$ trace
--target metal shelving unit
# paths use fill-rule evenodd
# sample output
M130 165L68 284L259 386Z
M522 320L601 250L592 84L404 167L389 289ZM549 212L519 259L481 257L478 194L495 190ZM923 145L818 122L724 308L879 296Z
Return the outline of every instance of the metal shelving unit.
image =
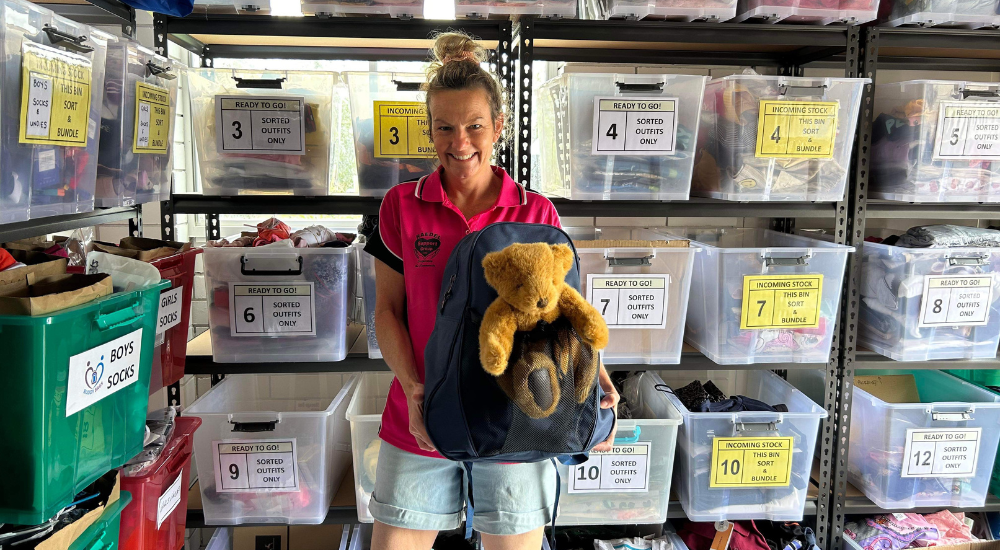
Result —
M0 225L0 242L17 240L52 233L72 230L80 228L126 220L131 220L132 224L136 224L140 214L140 207L118 207L116 208L97 208L92 212L42 218L21 222Z

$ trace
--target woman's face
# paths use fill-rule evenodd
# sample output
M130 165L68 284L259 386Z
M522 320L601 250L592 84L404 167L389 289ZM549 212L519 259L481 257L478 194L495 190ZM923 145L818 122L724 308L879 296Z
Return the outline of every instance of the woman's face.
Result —
M502 133L503 119L494 121L485 90L479 89L469 90L446 90L435 92L430 99L432 138L440 162L448 176L459 182L489 171L493 145Z

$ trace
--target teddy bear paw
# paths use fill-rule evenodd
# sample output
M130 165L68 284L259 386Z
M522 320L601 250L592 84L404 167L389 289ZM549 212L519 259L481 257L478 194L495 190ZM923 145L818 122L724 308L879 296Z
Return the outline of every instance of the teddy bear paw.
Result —
M496 345L485 347L481 355L481 362L483 367L486 372L494 376L498 376L503 373L507 366L508 361L501 347Z
M602 349L606 347L609 339L608 330L604 327L594 324L593 324L586 327L581 335L587 343L596 349Z

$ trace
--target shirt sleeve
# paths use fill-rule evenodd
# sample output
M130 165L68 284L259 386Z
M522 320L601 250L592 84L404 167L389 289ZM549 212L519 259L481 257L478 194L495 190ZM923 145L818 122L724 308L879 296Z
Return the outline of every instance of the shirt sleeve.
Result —
M380 207L378 222L372 234L368 239L365 245L364 251L387 265L399 273L403 273L404 265L401 258L402 254L399 212L399 193L390 190L384 198Z
M557 210L550 200L546 198L545 201L546 207L544 213L545 223L553 226L562 229L561 220Z

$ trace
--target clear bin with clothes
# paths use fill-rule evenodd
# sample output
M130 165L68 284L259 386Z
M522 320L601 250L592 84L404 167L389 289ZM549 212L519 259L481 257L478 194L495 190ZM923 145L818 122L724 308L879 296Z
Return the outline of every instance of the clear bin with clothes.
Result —
M859 78L809 78L742 74L712 80L706 86L698 136L698 149L692 181L692 195L739 201L840 201L844 197L863 86L870 80Z
M265 15L270 14L270 0L197 0L194 4L192 13L199 15L227 15L246 14Z
M907 509L921 507L983 507L1000 439L1000 395L941 371L927 370L857 370L855 374L850 431L850 448L848 460L848 480L879 507L889 509Z
M609 343L601 355L605 364L676 364L680 361L694 258L701 249L691 246L689 242L649 230L625 228L601 228L586 236L574 235L574 243L580 262L579 267L583 296L601 312L610 331Z
M194 131L204 194L230 196L246 194L289 193L297 195L326 195L334 178L332 159L340 112L334 101L339 73L312 71L249 71L230 69L201 69L188 71Z
M376 0L361 2L346 0L301 0L301 9L304 15L333 16L387 16L404 19L422 19L424 12L424 2L420 0Z
M1000 332L1000 247L957 246L942 248L913 248L878 242L865 241L861 247L862 265L860 293L858 341L861 346L898 361L919 361L953 359L983 359L996 357ZM870 232L871 238L898 235L902 231L879 230Z
M787 362L828 363L833 331L837 318L847 257L855 248L820 240L762 229L691 229L669 228L671 234L691 239L693 246L703 249L695 256L686 327L685 340L718 364L780 363Z
M740 399L729 398L726 403L710 403L726 412L702 412L689 410L675 393L691 381L691 374L680 371L663 371L658 373L671 389L663 393L684 419L679 429L677 457L674 473L674 489L688 518L697 522L728 520L765 519L776 521L800 521L803 516L820 423L827 415L826 411L789 383L770 371L736 371L736 376L726 381L708 375L718 390ZM764 403L777 411L749 408L747 397ZM784 412L777 405L784 405Z
M99 135L108 43L116 41L115 37L88 26L62 17L43 7L19 0L4 0L3 31L4 62L2 88L7 91L3 96L2 152L0 158L0 222L46 217L93 211ZM40 106L52 104L53 108L28 108L33 103Z
M369 359L382 359L382 354L378 345L375 326L376 285L375 268L375 258L369 254L364 253L364 244L354 245L358 253L358 264L361 275L361 290L364 309L368 355Z
M357 386L346 412L346 418L350 423L357 511L359 522L372 523L373 519L368 509L368 504L375 486L379 450L383 443L379 436L382 414L386 404L390 386L394 379L393 373L377 372L367 372L359 374Z
M924 27L957 27L973 29L982 28L997 28L1000 24L1000 3L996 0L919 0L907 2L903 0L882 0L882 6L880 10L880 18L886 26L894 26L914 25Z
M498 0L456 0L455 11L457 18L485 18L529 15L559 19L560 18L577 18L577 2L570 0L517 0L509 2Z
M185 410L184 415L201 417L202 425L194 436L194 451L206 525L237 525L245 523L320 524L326 518L333 497L348 470L351 452L350 435L344 415L356 385L354 375L328 373L304 374L230 375Z
M262 247L240 248L207 247L203 250L209 319L214 361L221 362L295 362L340 361L346 357L349 257L352 248L292 248L289 240Z
M426 113L425 93L420 90L426 78L423 74L376 72L348 72L343 75L348 87L353 127L359 190L361 196L381 197L396 184L414 180L432 172L439 165L432 141Z
M875 20L879 11L879 0L740 0L734 22L740 22L750 20L771 23L807 23L827 25L835 23L860 25Z
M736 0L683 0L679 1L657 0L587 0L583 3L586 14L584 18L589 19L667 20L688 22L693 21L724 22L732 19L736 13Z
M1000 140L995 133L1000 127L1000 83L928 80L915 80L890 84L880 84L875 87L875 120L873 128L869 195L874 198L911 202L1000 202Z
M688 200L698 129L698 110L707 78L702 76L676 75L638 75L569 73L551 80L543 85L539 95L541 117L537 123L542 140L556 146L541 155L542 181L539 190L547 195L583 200Z
M173 137L178 78L183 70L179 64L155 54L134 41L124 39L109 45L107 71L103 103L95 205L102 207L128 206L150 202L169 200L173 165Z

